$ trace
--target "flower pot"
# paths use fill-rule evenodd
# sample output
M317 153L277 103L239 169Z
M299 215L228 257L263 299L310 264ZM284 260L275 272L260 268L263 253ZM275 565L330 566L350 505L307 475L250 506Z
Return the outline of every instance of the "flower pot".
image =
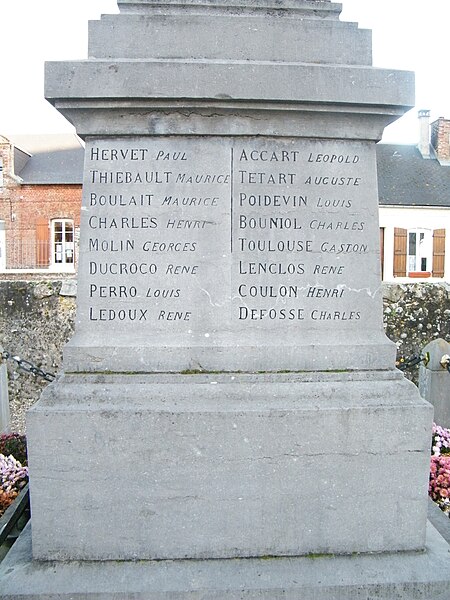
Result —
M0 553L2 550L4 545L9 546L16 539L28 520L30 515L29 506L29 486L27 483L12 503L6 510L0 519Z
M431 272L409 272L408 275L408 277L413 278L427 278L431 277Z

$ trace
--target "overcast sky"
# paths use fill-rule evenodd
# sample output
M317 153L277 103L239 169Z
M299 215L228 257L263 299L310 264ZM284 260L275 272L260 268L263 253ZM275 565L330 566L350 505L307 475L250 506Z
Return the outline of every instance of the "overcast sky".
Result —
M87 55L87 20L99 18L101 13L117 12L117 0L0 0L0 21L3 55L0 97L0 134L17 133L47 133L73 131L69 123L43 99L43 64L45 60L84 59ZM450 118L449 38L450 0L429 0L425 3L414 0L342 0L343 8L341 20L358 22L360 27L373 29L374 66L416 71L416 108L386 130L384 142L415 143L418 136L417 109L424 108L431 110L432 119L442 116Z

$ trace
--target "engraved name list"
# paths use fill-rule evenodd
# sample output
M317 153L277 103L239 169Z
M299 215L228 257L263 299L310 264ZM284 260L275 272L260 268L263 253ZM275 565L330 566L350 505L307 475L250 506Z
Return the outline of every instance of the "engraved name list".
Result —
M327 328L329 321L348 327L370 315L371 281L362 296L352 265L376 254L376 204L364 202L367 189L374 183L366 168L370 150L361 144L291 139L282 140L238 138L234 140L184 138L180 139L128 138L88 142L83 198L80 264L80 300L78 320L92 328L108 329L114 322L114 330L135 331L137 336L181 334L204 340L204 335L226 336L235 333L254 340L260 330L285 329L287 337Z

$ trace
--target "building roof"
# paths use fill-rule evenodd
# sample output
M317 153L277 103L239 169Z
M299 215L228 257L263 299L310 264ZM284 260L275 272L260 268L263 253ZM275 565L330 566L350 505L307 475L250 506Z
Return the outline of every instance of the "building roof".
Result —
M450 207L450 167L440 165L436 158L424 159L415 145L377 144L377 158L379 197L379 205L410 206L421 206Z
M15 174L22 179L23 184L81 184L83 177L84 148L80 139L74 134L44 134L40 135L9 135L8 138L15 147Z

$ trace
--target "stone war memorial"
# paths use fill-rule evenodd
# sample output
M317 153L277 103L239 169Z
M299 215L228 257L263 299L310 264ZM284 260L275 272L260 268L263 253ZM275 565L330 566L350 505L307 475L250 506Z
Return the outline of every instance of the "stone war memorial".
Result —
M32 521L4 562L0 596L5 599L296 600L447 600L450 596L450 546L426 520L432 409L395 367L395 346L383 332L375 146L385 127L414 105L414 74L372 67L371 32L339 19L342 5L328 0L118 0L120 12L89 23L89 59L46 63L46 97L75 127L86 144L78 285L76 333L65 349L63 373L45 391L28 418Z

